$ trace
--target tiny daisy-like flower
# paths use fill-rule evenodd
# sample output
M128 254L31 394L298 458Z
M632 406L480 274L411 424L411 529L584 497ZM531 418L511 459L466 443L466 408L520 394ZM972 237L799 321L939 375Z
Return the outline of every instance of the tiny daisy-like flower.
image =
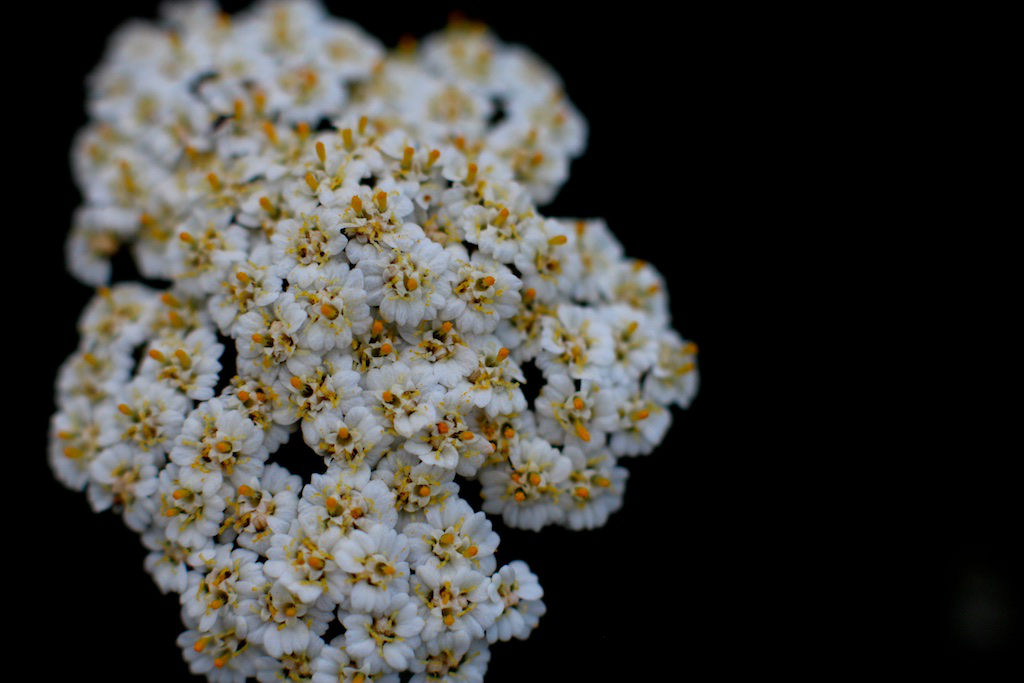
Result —
M331 528L336 528L346 535L354 528L366 530L378 524L393 528L397 520L394 493L381 480L370 480L371 473L367 466L354 470L335 466L323 474L313 474L311 482L304 487L298 509L298 519L311 536L316 536Z
M380 671L386 668L396 671L403 671L409 668L415 656L414 651L420 642L419 635L425 623L419 613L416 601L406 593L394 593L383 607L374 614L349 614L340 620L345 627L345 647L348 655L362 661L373 671Z
M348 592L347 576L335 556L334 546L342 538L341 530L332 527L315 536L310 536L296 519L287 532L273 535L263 572L270 578L277 580L305 604L313 604L325 596L333 603L340 602Z
M407 592L408 586L409 566L406 560L408 552L408 543L404 536L382 524L375 524L367 531L356 529L340 539L333 549L337 563L348 576L349 591L347 604L351 610L360 612L381 611L386 607L395 594Z
M486 575L491 575L495 566L494 553L499 542L499 536L492 531L491 523L482 512L475 511L466 501L456 497L452 497L439 504L426 508L424 521L407 524L402 532L410 539L410 561L416 568L427 562L439 567L465 564Z
M469 334L480 334L492 332L501 320L514 314L518 308L522 283L508 268L478 251L468 258L464 248L460 245L452 248L451 253L457 263L453 291L458 302L455 310L450 313L459 329Z
M579 386L565 374L557 374L550 377L542 389L536 403L538 422L538 433L555 444L578 444L583 446L602 443L607 432L614 430L618 424L618 405L622 398L621 393L612 385L603 385L587 380L580 381Z
M194 410L184 422L170 454L170 460L180 467L179 476L186 487L211 495L217 492L225 481L237 486L258 476L267 456L262 446L263 433L242 411L227 409L220 399L210 399Z
M431 647L421 645L417 652L418 659L413 668L417 673L410 679L410 683L433 683L441 681L455 683L482 683L488 667L490 656L487 642L481 638L464 645L456 638L442 636L439 642Z
M455 274L451 269L449 254L438 243L422 239L397 239L394 247L381 253L375 258L363 258L357 266L363 271L368 303L379 307L384 320L393 321L402 326L413 326L422 320L431 318L445 311Z
M508 462L483 468L480 473L484 511L496 514L500 513L507 524L514 527L538 530L547 524L561 520L562 511L556 504L560 485L567 477L571 469L571 461L542 438L521 441L519 449L512 452Z
M261 655L245 638L231 629L213 633L204 633L194 629L183 632L176 641L192 674L205 675L212 683L242 683L256 672L259 666L269 666L266 657Z
M356 406L347 411L344 418L328 413L321 413L316 416L308 428L304 426L303 434L307 444L323 457L329 466L336 465L353 470L372 468L382 456L386 447L391 443L392 437L385 432L382 418L364 406Z
M536 575L531 572L525 562L516 560L500 568L492 578L494 590L503 609L501 613L487 630L486 635L487 642L507 641L512 638L526 639L539 622L540 617L545 614L546 608L542 600L543 590L539 584Z
M250 484L239 485L233 494L226 497L227 511L221 529L221 534L229 532L239 546L253 550L264 556L270 546L273 535L287 532L297 515L298 495L302 487L301 478L275 463L270 463L264 471L258 483L254 477Z
M256 587L266 581L255 553L242 549L234 549L229 545L218 545L205 557L203 570L189 572L187 586L181 594L181 604L188 618L197 620L199 632L210 632L218 621L225 627L230 627L243 634L248 630L243 620L236 615L239 602L249 596Z
M286 653L300 652L308 646L310 639L321 635L325 632L332 617L331 611L318 608L316 603L308 605L291 592L280 581L255 587L237 611L254 623L248 637L250 641L261 644L272 657L279 658Z
M472 640L484 637L486 629L494 623L502 608L491 595L489 578L465 565L438 568L430 564L425 564L418 567L413 577L412 590L422 604L425 622L421 637L426 641L433 641L443 633L451 635L458 646L467 647Z
M89 466L89 484L86 493L93 510L98 512L112 507L121 512L127 527L139 532L145 530L155 509L154 496L158 487L158 472L153 455L123 443L114 445L100 452Z
M170 449L180 430L190 403L187 397L166 385L144 377L137 377L120 391L116 400L97 409L97 421L100 426L100 442L104 445L111 445L121 442L129 443L146 452L165 452Z
M672 403L686 409L696 392L699 384L699 375L696 365L697 346L692 342L685 341L672 330L662 334L658 340L658 355L656 363L644 381L644 390L652 398L662 404Z
M562 453L570 460L572 466L568 476L560 485L559 503L564 512L564 525L575 530L596 528L604 524L610 515L621 507L623 494L628 473L624 468L616 466L615 458L602 448L585 451L575 446L566 446Z
M341 635L332 640L330 644L322 649L312 664L314 673L312 679L313 683L398 683L400 679L398 674L382 669L375 672L371 670L368 662L355 660L349 657L345 644L345 636Z

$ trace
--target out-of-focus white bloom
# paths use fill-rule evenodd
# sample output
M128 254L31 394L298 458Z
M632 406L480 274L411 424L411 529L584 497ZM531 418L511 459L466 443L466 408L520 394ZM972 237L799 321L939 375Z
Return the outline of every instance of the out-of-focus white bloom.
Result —
M47 459L61 484L85 492L93 508L118 510L149 551L143 564L161 591L179 594L186 631L177 639L191 671L217 683L288 680L321 683L398 683L400 671L417 683L483 680L492 642L527 637L544 611L538 580L520 560L496 569L497 535L487 517L458 496L463 479L479 479L484 510L514 527L536 530L553 523L580 530L600 526L621 504L627 474L617 458L652 453L671 425L671 406L688 407L697 389L696 346L671 330L665 279L647 262L629 259L603 221L549 218L537 208L554 197L586 142L587 124L566 96L558 75L525 48L504 44L482 26L459 20L415 46L389 51L355 25L330 17L315 0L263 0L229 19L207 0L162 6L156 22L132 22L114 34L102 61L88 79L88 122L72 143L71 166L83 198L65 243L70 273L97 291L77 321L81 342L58 371ZM315 473L305 480L273 460L306 445ZM163 290L132 282L113 283L125 254L143 277L167 283ZM346 633L323 642L332 623Z

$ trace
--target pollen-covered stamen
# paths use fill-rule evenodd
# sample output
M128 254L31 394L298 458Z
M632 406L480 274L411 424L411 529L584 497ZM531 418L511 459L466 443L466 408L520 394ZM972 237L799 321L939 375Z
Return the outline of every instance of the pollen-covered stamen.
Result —
M331 320L335 319L339 316L340 312L337 308L330 304L323 304L320 308L320 313L325 317Z
M305 176L305 181L307 185L311 191L316 192L319 185L319 181L311 172L307 172Z
M315 147L315 152L321 163L326 163L326 152L325 147L322 141L317 141Z
M413 157L415 151L413 147L406 146L403 151L403 156L400 165L402 170L407 171L411 168Z
M349 128L344 128L341 132L344 147L347 151L351 152L355 147L354 143L352 130Z
M465 184L474 184L478 170L477 164L473 163L468 163L467 174L465 181Z
M411 292L416 290L419 285L418 281L415 278L409 277L405 280L405 286L407 290Z
M192 365L192 362L190 357L186 351L182 349L178 349L174 351L174 355L183 369L190 369Z
M276 145L278 141L276 129L270 121L264 120L261 125L264 134L271 143L271 144Z
M383 191L379 191L373 198L376 205L379 211L383 212L387 210L388 195Z

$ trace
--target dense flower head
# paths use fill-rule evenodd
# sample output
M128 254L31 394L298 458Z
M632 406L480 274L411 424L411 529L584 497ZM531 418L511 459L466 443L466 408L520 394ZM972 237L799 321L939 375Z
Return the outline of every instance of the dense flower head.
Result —
M557 75L524 48L503 44L483 26L460 20L416 45L389 51L355 25L330 16L312 0L265 1L231 17L203 0L165 6L157 23L132 22L117 32L88 84L88 123L74 141L72 163L85 202L75 213L66 251L71 274L98 292L79 318L80 345L58 372L48 458L59 482L86 493L94 510L115 510L150 550L144 564L161 591L179 593L185 630L177 641L191 670L213 681L397 681L399 672L423 681L482 680L494 642L527 637L545 612L539 580L520 559L501 565L492 513L509 526L537 530L553 523L575 529L599 527L620 507L628 473L617 460L652 453L670 428L672 406L687 408L697 389L696 346L671 329L665 281L650 264L629 258L601 219L551 218L539 212L568 178L569 161L584 150L587 124L566 97ZM305 480L272 460L288 440L303 441L324 471ZM111 258L127 249L146 283L112 281ZM464 479L480 480L483 512L459 495ZM343 633L326 641L332 621Z

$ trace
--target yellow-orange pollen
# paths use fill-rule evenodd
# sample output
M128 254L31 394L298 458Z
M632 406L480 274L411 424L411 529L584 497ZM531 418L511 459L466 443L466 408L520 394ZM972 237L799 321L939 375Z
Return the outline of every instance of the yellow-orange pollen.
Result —
M460 434L460 439L464 441L470 441L474 439L475 435L470 431L465 431Z
M305 180L311 191L316 191L318 187L319 182L311 172L308 172L305 177Z
M413 156L415 152L414 148L410 147L405 147L403 151L403 156L401 162L401 168L404 170L409 170L412 164Z
M575 410L579 411L584 409L585 405L584 401L579 397L573 397L573 406Z
M541 478L539 474L535 472L531 472L528 477L530 483L534 486L538 486L541 482Z
M378 208L379 212L384 212L387 208L387 195L384 191L379 191L374 197L374 201Z
M441 434L446 434L449 430L449 426L447 422L441 422L436 425L437 427L437 431Z
M164 355L159 350L155 349L148 350L148 356L153 359L160 362L164 362L166 359Z
M405 280L405 286L408 291L415 291L419 285L416 279L410 277Z
M454 541L454 535L449 532L445 532L439 539L439 543L442 545L451 545Z
M320 308L321 314L327 318L332 320L338 317L340 313L338 309L332 305L328 304L323 304Z
M303 384L301 380L297 377L293 376L290 380L291 386L297 390L301 390L303 388Z
M350 205L356 213L362 213L363 209L362 203L361 199L357 196L353 196Z
M417 492L420 497L427 497L430 493L430 488L425 485L421 485Z
M221 441L216 444L216 450L221 453L230 453L233 449L231 443L227 441Z
M393 393L386 389L381 396L383 401L387 403L391 403L394 399Z
M326 161L326 152L325 147L322 141L317 141L315 147L316 154L322 164Z

